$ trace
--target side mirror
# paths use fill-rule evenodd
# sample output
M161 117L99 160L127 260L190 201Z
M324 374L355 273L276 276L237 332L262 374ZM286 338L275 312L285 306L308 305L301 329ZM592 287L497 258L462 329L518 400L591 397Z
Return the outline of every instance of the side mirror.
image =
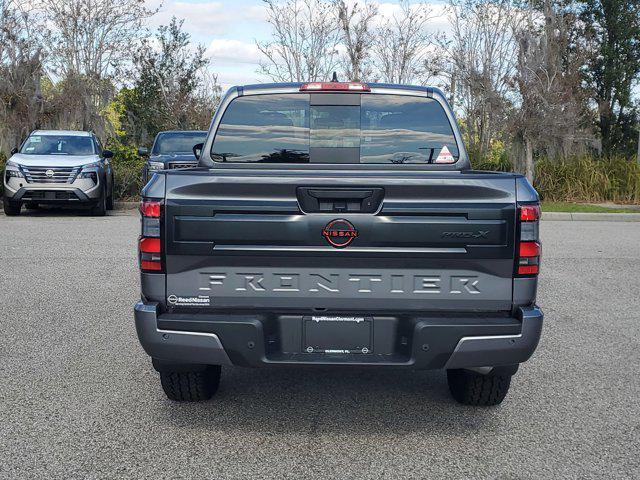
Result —
M104 158L112 158L114 154L113 153L112 151L108 150L103 150L102 154Z
M11 156L12 155L13 155L17 153L18 153L19 149L15 147L10 151Z
M138 155L142 157L148 156L149 155L149 151L148 148L144 147L139 147L138 150Z
M199 160L201 155L204 144L205 143L199 143L193 146L193 152L195 157Z

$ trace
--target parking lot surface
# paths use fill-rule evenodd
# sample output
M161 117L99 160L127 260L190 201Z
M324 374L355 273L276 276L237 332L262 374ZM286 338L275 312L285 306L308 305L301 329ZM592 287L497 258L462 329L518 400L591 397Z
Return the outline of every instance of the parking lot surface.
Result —
M574 222L542 222L543 260L539 301L546 314L543 338L536 354L513 379L511 392L501 407L483 409L459 406L449 397L444 372L351 368L283 368L261 369L224 368L220 392L209 403L173 404L162 393L157 375L136 339L131 308L139 295L135 245L140 223L134 211L101 218L81 216L73 212L49 211L9 218L0 217L0 479L45 478L640 478L640 223Z

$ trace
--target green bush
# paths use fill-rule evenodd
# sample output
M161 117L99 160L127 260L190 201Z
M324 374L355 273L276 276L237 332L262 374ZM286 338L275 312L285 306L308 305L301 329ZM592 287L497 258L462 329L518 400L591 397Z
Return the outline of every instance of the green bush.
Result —
M492 142L489 152L484 156L479 154L479 152L470 151L469 154L472 167L475 170L500 171L505 172L509 172L513 171L513 166L503 142L497 140Z
M602 202L610 202L630 204L640 204L640 165L635 161L622 158L599 159L588 156L573 157L563 161L553 161L546 159L539 160L536 164L535 186L542 198L547 201Z
M114 197L118 200L137 200L143 186L141 173L145 160L139 156L135 147L123 145L117 142L111 142L108 148L113 151L114 155L112 162L114 173Z

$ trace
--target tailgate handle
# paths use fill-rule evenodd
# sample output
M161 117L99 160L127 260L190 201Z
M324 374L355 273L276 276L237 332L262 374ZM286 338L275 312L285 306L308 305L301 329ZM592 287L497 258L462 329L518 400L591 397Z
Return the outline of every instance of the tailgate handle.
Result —
M301 209L307 213L319 213L332 212L339 213L343 212L362 213L375 213L378 209L382 201L385 191L381 188L353 189L329 189L302 187L298 187L297 191L297 195Z
M317 190L309 190L308 192L312 197L320 199L362 199L372 196L372 190Z

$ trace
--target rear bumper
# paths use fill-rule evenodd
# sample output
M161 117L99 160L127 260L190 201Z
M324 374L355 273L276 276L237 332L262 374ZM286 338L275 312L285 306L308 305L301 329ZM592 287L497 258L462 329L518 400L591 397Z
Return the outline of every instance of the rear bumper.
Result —
M135 320L138 337L142 346L149 355L156 359L169 362L220 365L232 365L217 335L212 333L196 332L169 331L158 328L157 315L157 304L147 304L140 302L135 305Z
M349 354L305 353L296 329L303 316L285 315L277 316L249 314L245 315L197 314L158 314L158 304L138 302L135 307L135 321L139 340L145 351L153 358L167 363L186 364L257 366L277 364L369 365L407 366L420 369L489 367L518 364L527 361L536 349L542 331L543 313L538 307L519 308L516 317L451 315L415 317L373 317L374 331L384 333L375 335L373 354Z
M543 312L537 307L519 308L519 315L522 325L520 334L485 336L466 336L460 339L444 368L451 369L473 367L508 365L522 363L530 358L537 346L541 335L543 319Z

